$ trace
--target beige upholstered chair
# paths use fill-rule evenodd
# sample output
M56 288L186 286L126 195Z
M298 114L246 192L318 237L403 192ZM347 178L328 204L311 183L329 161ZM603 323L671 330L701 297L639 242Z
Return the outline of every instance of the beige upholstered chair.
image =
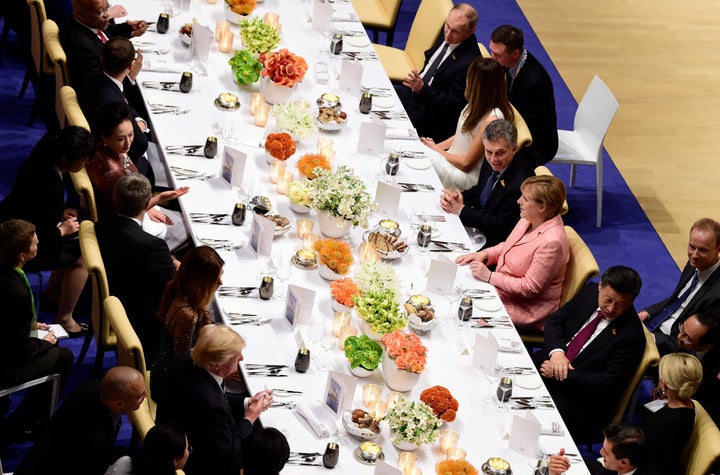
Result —
M442 29L448 13L453 7L453 0L422 0L412 24L405 49L401 50L393 47L374 44L375 49L380 60L389 77L393 81L402 81L412 69L422 70L424 62L424 52L431 47Z
M93 222L87 220L80 223L79 242L83 260L92 282L92 303L91 320L93 329L92 336L89 332L78 359L78 365L82 362L92 337L94 336L97 348L95 363L95 369L98 373L101 368L105 351L112 350L117 347L117 338L103 310L103 302L109 295L109 287L104 265L98 244Z
M682 465L686 467L685 475L704 475L709 474L713 464L720 460L720 431L703 406L697 401L693 400L695 405L696 419L691 437L682 456Z
M386 45L392 46L394 37L395 29L398 14L403 0L352 0L353 6L358 16L364 27L373 31L373 42L378 44L378 32L382 31L386 32Z
M144 375L148 396L140 407L136 410L128 413L128 417L142 443L148 430L154 426L155 422L156 405L150 396L150 373L147 369L144 353L141 343L129 320L122 304L116 296L109 296L104 300L103 309L109 323L117 337L117 350L118 364L135 368Z
M43 81L42 77L55 75L54 67L47 54L43 38L42 25L47 18L46 11L43 0L27 0L30 18L30 49L34 67L34 71L28 67L19 95L22 99L32 77L35 76L35 100L32 113L28 124L32 126L36 114L39 109L41 103L45 98L42 92L43 90L41 84Z
M23 382L23 383L5 387L0 387L0 398L7 396L34 386L47 383L52 385L52 389L49 410L49 416L52 416L57 408L60 394L60 387L61 375L58 373L48 375L44 376Z
M550 170L546 167L541 165L541 166L536 167L534 170L536 176L545 175L550 176L554 176ZM569 210L569 206L567 202L567 200L565 200L562 207L561 211L561 215L566 215Z
M67 118L67 125L71 125L83 127L89 131L91 130L90 126L80 106L76 92L71 86L63 86L60 90L60 98L64 113Z
M52 20L46 20L42 26L43 38L47 53L54 66L56 89L56 94L55 107L60 127L65 127L67 122L61 100L60 90L62 87L70 84L66 55L62 47L59 37L59 30L57 24Z
M478 47L483 58L489 58L492 56L491 55L487 48L483 43L479 42L478 43Z
M524 147L530 146L533 142L531 133L525 121L522 116L516 108L511 104L511 109L512 107L514 117L512 121L517 130L518 134L518 150Z

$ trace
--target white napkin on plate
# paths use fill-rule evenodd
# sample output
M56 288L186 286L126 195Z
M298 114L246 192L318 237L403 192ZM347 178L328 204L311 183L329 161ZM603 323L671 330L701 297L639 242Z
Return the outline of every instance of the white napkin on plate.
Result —
M305 421L319 438L328 438L331 434L326 424L319 421L308 406L303 403L298 403L295 408L295 412Z
M541 426L540 435L546 435L563 436L565 433L563 424L559 421L552 421L548 422L543 422Z

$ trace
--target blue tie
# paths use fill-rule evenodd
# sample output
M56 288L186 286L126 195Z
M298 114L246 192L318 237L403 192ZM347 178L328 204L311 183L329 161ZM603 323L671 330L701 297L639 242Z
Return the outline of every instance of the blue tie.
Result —
M647 323L647 327L650 332L654 331L669 317L677 311L680 306L687 298L697 285L698 279L698 271L695 270L689 287L674 301L671 303L664 309Z
M423 80L427 85L433 77L442 62L445 55L449 46L445 41L444 44L435 60L429 67L423 76Z
M484 208L488 200L496 182L500 174L501 173L497 171L493 171L487 181L481 193L479 201L481 209Z

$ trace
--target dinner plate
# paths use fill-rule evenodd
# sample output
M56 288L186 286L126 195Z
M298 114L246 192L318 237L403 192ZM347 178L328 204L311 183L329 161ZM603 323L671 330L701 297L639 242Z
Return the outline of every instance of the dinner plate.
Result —
M344 42L349 45L355 47L361 48L370 45L370 40L365 36L344 36Z
M495 312L501 310L503 306L501 300L496 297L490 299L486 298L482 298L474 299L474 306L479 309L483 311L490 312Z
M266 384L266 389L271 390L281 390L273 392L273 397L278 398L283 398L297 396L302 396L302 394L291 393L286 391L302 391L302 389L297 385L287 381L277 381L282 378L273 378L273 381Z
M525 375L514 375L514 384L518 387L525 389L532 390L539 388L542 384L542 380L540 376L536 374L529 374Z
M421 170L429 169L433 164L426 158L403 158L403 163L409 167L414 169Z
M390 109L394 106L396 102L395 98L392 94L385 96L373 96L372 104L374 108L386 109Z

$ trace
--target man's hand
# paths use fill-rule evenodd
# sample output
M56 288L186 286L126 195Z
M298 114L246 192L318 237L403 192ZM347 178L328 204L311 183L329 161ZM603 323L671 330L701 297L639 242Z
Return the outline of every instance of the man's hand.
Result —
M553 454L550 458L549 469L549 475L560 475L564 473L570 469L570 462L568 458L564 456L565 452L565 448L561 448L557 454Z
M166 215L157 209L152 208L147 211L148 218L155 222L163 223L168 225L172 225L173 221Z
M540 374L544 377L561 381L565 380L569 371L575 369L562 351L557 351L551 355L549 360L545 360L540 367Z
M147 23L143 20L137 20L135 21L129 21L125 22L132 28L131 36L135 37L140 36L145 33L148 27Z
M462 195L460 191L456 189L453 191L447 190L443 190L441 197L440 202L442 209L446 212L458 215L464 204L464 200Z
M648 320L649 318L650 317L648 312L644 310L637 313L641 321L644 322Z
M64 220L58 227L62 236L65 236L73 234L79 231L79 223L76 217L71 217Z
M420 92L424 85L424 81L416 69L413 69L406 77L403 81L403 85L409 88L416 93Z
M142 68L143 60L143 56L141 50L137 48L136 53L136 57L132 63L128 75L132 81L135 81L138 75Z
M189 192L189 186L183 186L185 187L180 187L174 190L170 190L159 193L158 197L160 202L169 201L177 198Z
M248 403L248 407L245 413L245 418L253 422L258 418L260 414L271 406L273 402L272 390L266 390L258 393L249 399Z
M63 216L63 220L67 220L68 219L73 218L77 219L78 215L78 213L76 209L70 208L66 208L64 211Z
M121 5L112 5L108 10L108 16L113 19L120 18L127 16L128 14L127 10Z

